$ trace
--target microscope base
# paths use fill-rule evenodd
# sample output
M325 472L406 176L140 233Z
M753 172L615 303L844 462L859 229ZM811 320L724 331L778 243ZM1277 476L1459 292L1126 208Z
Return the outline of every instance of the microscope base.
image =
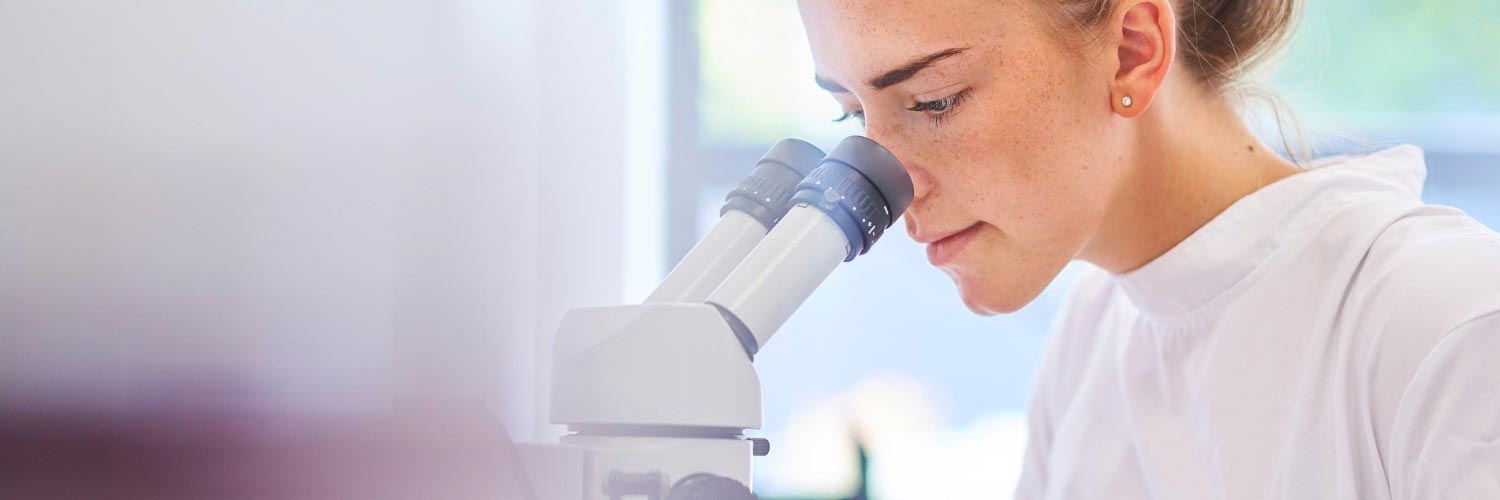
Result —
M599 436L574 434L563 437L561 444L520 444L519 449L526 472L541 500L608 500L630 498L658 500L679 498L687 486L672 490L690 476L708 474L732 480L745 488L737 494L749 495L753 442L742 438ZM735 496L717 496L728 500Z

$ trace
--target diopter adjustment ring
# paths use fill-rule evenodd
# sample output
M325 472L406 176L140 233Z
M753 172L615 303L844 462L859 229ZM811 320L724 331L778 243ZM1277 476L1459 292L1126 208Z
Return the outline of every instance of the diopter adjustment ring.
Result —
M845 260L847 262L864 253L883 235L884 230L892 224L893 218L884 199L874 184L858 171L846 164L826 161L798 185L798 189L792 200L793 206L804 205L816 208L828 215L843 231L849 244L849 251Z
M769 176L757 175L758 171L743 178L727 196L720 212L720 216L732 210L739 210L755 218L768 228L774 227L785 215L792 206L790 202L796 183L788 184L785 179L774 179Z
M755 169L740 181L726 197L720 212L721 216L732 210L738 210L755 218L768 230L774 227L792 207L791 199L799 183L825 156L822 150L811 144L797 139L784 139L776 144L758 161Z

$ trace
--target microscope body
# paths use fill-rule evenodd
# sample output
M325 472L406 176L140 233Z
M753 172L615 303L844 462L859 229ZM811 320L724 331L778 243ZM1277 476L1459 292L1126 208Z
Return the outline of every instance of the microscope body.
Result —
M643 304L573 309L566 314L554 338L550 421L569 428L558 444L522 444L522 465L539 500L617 500L636 497L652 500L753 500L751 458L769 453L769 441L743 435L762 426L760 381L752 364L755 354L837 266L864 253L910 204L913 190L910 179L894 156L870 139L856 136L846 139L826 157L817 148L796 139L779 142L728 197L719 224L698 243Z
M534 481L543 499L659 498L651 492L665 492L676 481L694 474L709 474L751 485L751 460L759 447L763 454L766 445L743 437L745 430L761 428L761 387L751 361L718 309L703 303L649 303L645 304L575 309L566 315L557 333L554 356L551 421L569 426L559 445L526 445L527 458L543 461L526 464L530 468L551 464L552 471L532 471L532 476L558 476L549 481Z

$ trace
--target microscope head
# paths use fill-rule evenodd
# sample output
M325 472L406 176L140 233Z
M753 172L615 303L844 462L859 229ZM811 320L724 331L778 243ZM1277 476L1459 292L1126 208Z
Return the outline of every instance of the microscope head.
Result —
M751 498L751 458L769 453L768 440L744 437L745 430L762 427L761 386L752 363L755 354L838 265L865 253L911 204L914 188L903 167L890 152L865 137L849 137L825 157L814 146L792 139L778 144L728 197L720 220L643 304L573 309L565 316L554 340L550 421L570 428L557 447L536 447L534 467L584 481L582 490L568 487L566 482L549 481L565 498L602 499L638 495L676 500Z
M760 428L760 386L751 363L756 352L839 264L867 252L913 201L913 185L904 168L890 152L868 138L856 136L843 140L787 194L790 208L703 302L650 302L638 305L575 309L566 315L555 339L551 421L581 428L624 425L735 429ZM805 164L811 145L783 141L766 156L785 152L788 162ZM778 166L787 162L770 162L777 176L795 170ZM767 168L764 159L757 168Z

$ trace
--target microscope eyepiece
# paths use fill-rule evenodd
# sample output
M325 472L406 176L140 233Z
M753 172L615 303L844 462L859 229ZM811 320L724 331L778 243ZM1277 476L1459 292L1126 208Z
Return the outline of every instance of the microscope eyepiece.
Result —
M778 142L758 161L755 169L740 181L728 195L719 215L724 215L734 209L750 215L762 223L765 228L773 228L793 205L791 199L799 184L819 163L824 157L824 152L815 146L799 139L789 138Z
M866 252L909 206L914 195L913 184L903 165L887 150L874 141L862 136L852 136L841 141L799 185L792 201L794 205L808 205L817 208L839 225L849 243L845 261L849 261Z
M850 136L843 140L824 158L824 162L838 162L849 166L857 170L874 184L884 198L890 210L892 223L908 208L914 197L914 187L911 179L905 168L896 157L885 148L873 140L863 136Z

